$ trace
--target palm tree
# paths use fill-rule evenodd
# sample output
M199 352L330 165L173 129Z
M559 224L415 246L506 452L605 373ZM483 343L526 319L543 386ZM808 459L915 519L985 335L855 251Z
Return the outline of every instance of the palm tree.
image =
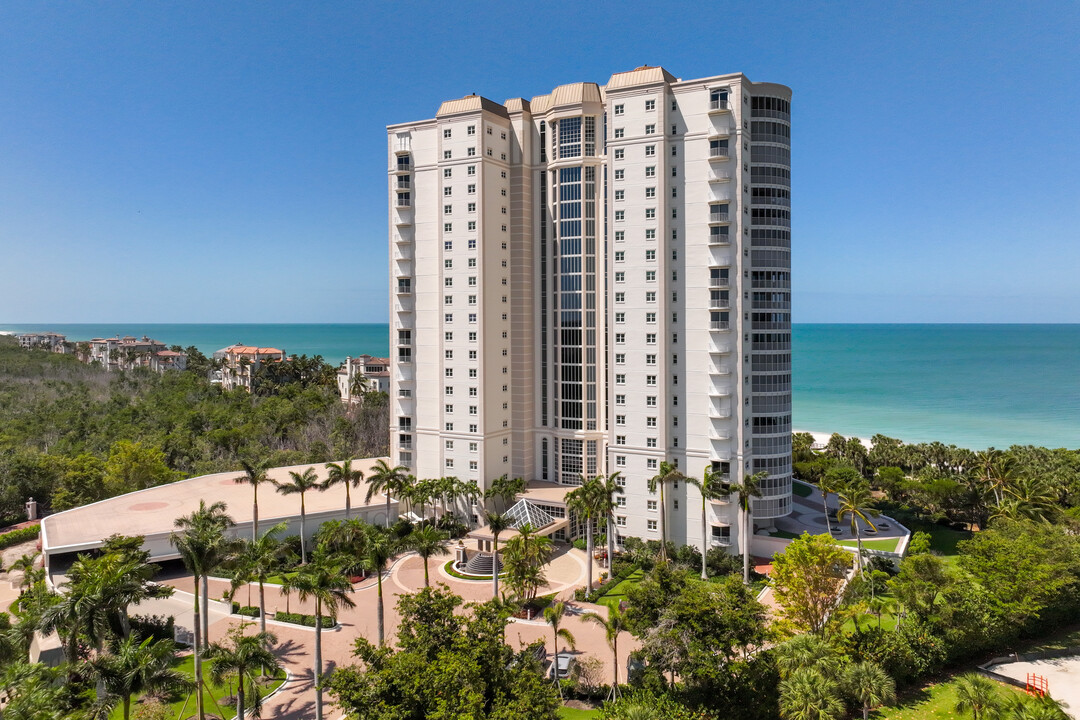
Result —
M780 682L780 715L785 720L836 720L841 717L844 711L844 704L839 696L839 687L835 681L810 668L798 668Z
M386 498L386 527L389 528L391 524L390 512L391 502L391 494L396 494L400 497L407 484L407 468L400 466L390 467L385 460L378 459L373 467L368 482L368 488L365 499L365 503L369 503L374 495L382 492Z
M378 641L381 648L384 644L384 610L382 580L382 572L390 558L394 555L396 548L393 540L388 533L382 532L374 527L370 527L364 550L366 568L376 574L378 590L377 619L378 625Z
M527 482L522 478L510 478L505 473L491 482L489 488L484 494L485 500L492 499L500 501L505 508L509 507L513 502L517 495L524 491Z
M660 557L663 562L667 562L666 533L666 505L664 493L664 487L669 483L675 482L685 477L674 464L664 461L660 463L657 475L649 479L648 488L650 493L655 493L659 487L660 519L660 538L661 544Z
M278 641L273 634L263 631L254 635L245 635L243 626L232 629L228 634L229 644L216 643L209 646L207 656L211 663L210 680L219 685L234 678L237 682L236 704L238 720L245 720L247 709L248 689L250 689L251 705L254 717L260 717L263 697L258 688L258 675L277 674L281 669L281 662L269 648Z
M838 665L835 653L828 643L814 635L808 634L802 634L794 637L778 645L774 651L776 665L781 678L786 678L799 669L811 669L829 677L833 676Z
M845 671L843 681L849 695L857 700L861 706L864 720L868 720L870 711L877 707L894 702L896 697L894 681L880 666L872 662L865 661L854 663L848 666Z
M1020 477L1011 487L1007 488L1003 499L993 514L992 518L1025 519L1039 521L1045 521L1055 512L1057 499L1050 484L1043 477Z
M300 530L301 552L301 564L307 564L307 555L306 546L307 542L306 525L306 511L305 498L306 492L313 490L322 490L323 486L320 482L313 467L309 467L302 472L289 471L290 482L284 483L277 483L278 492L284 495L299 494L301 502L300 507Z
M244 470L244 475L234 478L235 483L243 483L251 485L253 492L253 507L252 540L257 540L258 536L258 488L260 484L272 482L267 473L267 465L265 461L254 463L250 463L246 461L240 461Z
M602 516L606 521L607 546L608 558L608 567L611 568L615 553L615 538L616 534L615 511L618 506L617 496L623 494L624 490L621 483L621 473L617 471L606 476L599 476L602 490Z
M24 554L14 561L11 564L7 569L8 572L17 571L21 573L19 584L20 595L28 589L34 582L37 561L41 554L39 551L31 554ZM0 564L0 571L2 571L2 564Z
M971 471L976 478L992 490L997 504L1001 504L1009 480L1013 475L1013 466L1006 454L992 447L976 453L974 466Z
M199 509L176 520L174 525L182 531L170 534L170 541L176 548L184 564L194 578L194 650L193 657L195 674L197 710L200 720L205 717L202 694L204 684L201 661L201 653L208 636L208 621L206 609L208 589L207 576L222 560L230 547L224 536L225 529L232 525L232 520L226 513L226 505L220 501L207 506L204 500L200 500ZM200 595L202 595L202 610L200 610Z
M592 478L581 477L582 484L566 496L567 508L577 515L579 519L584 520L586 527L587 581L586 592L591 591L593 583L593 564L594 546L593 535L594 521L602 514L604 501L602 484L599 476Z
M556 601L543 610L544 619L553 628L554 654L553 666L555 682L560 684L560 698L562 695L561 684L558 677L558 669L559 657L558 645L560 637L572 649L576 649L576 641L569 629L559 627L565 617L566 607L564 601Z
M955 709L958 713L971 713L973 720L978 720L991 714L998 705L999 697L992 681L985 677L976 673L967 673L958 678L955 685L957 698Z
M852 530L856 536L858 552L858 567L861 574L863 568L861 531L857 521L862 520L872 529L877 530L870 518L877 517L880 513L871 507L873 499L869 484L866 480L861 478L856 481L837 489L839 504L837 516L838 521L842 522L845 516L849 516Z
M516 594L525 600L532 600L536 597L537 591L547 582L543 569L550 557L553 546L551 538L539 534L530 524L526 523L517 529L517 534L507 542L504 562L508 583Z
M182 673L172 668L177 650L172 640L148 638L142 641L134 635L120 640L111 652L98 655L90 664L92 674L101 681L105 689L107 699L114 703L118 701L122 704L124 720L129 720L132 696L148 693L161 693L166 694L190 689L191 681Z
M714 470L711 463L705 467L701 479L686 477L687 482L697 487L702 497L701 530L701 554L702 558L701 579L707 581L707 557L709 537L707 525L707 504L712 501L722 500L730 497L731 487L725 482L723 473L718 470Z
M253 542L245 542L235 557L237 567L232 578L231 593L235 594L240 585L257 582L258 586L260 633L266 633L266 619L264 583L279 570L282 564L283 545L276 535L287 530L287 522L281 522L269 529Z
M339 463L329 463L325 466L329 471L327 479L323 484L323 489L328 489L339 484L344 485L346 494L345 513L346 521L351 518L351 489L359 486L364 481L364 475L361 470L352 468L352 459Z
M108 553L93 562L93 584L99 611L115 634L125 638L132 632L127 610L129 606L151 598L162 598L172 596L172 588L151 583L152 578L157 574L159 566L146 562L149 553L130 554Z
M498 543L499 535L510 527L510 521L505 514L491 511L485 511L485 520L489 528L492 533L494 542L493 547L492 569L493 579L493 598L498 598L498 593L499 578L500 568L499 564Z
M321 643L322 619L325 616L335 620L340 609L355 607L355 603L348 595L353 589L344 572L347 561L317 548L313 556L313 562L302 567L291 582L292 589L296 591L301 602L311 599L315 602L314 684L316 692L316 720L322 720L322 647ZM382 633L381 588L380 582L380 637Z
M618 696L618 637L620 633L627 629L624 615L617 605L608 605L608 618L596 613L587 613L582 616L583 621L591 622L603 628L606 640L613 654L613 682L611 696L612 701Z
M416 527L405 540L405 547L416 551L424 562L424 586L429 588L429 558L433 556L442 556L450 554L447 548L449 535L431 526Z
M752 529L752 498L761 497L760 484L769 474L765 471L760 471L751 475L744 475L742 483L736 489L740 508L741 526L740 539L742 547L743 563L743 581L745 585L749 585L749 564Z

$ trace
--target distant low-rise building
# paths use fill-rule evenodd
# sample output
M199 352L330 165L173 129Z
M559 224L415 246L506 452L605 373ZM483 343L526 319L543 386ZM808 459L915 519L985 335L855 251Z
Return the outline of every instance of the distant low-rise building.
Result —
M167 367L157 358L161 352L170 352L165 344L144 336L140 339L130 336L108 338L95 338L89 341L89 362L97 362L108 371L128 370L143 367L160 371L176 365L176 360L169 360ZM186 355L183 362L186 368Z
M366 391L389 392L390 383L389 358L380 358L364 354L356 358L347 357L345 362L338 371L337 379L339 389L343 402L349 403L358 399L361 386ZM362 378L363 385L358 384L357 378Z
M177 370L181 371L186 370L187 364L187 353L170 350L158 351L153 357L151 366L155 371L162 372L169 370Z
M50 332L44 333L27 333L15 335L21 347L25 349L32 349L39 348L48 350L59 353L67 353L66 337L61 334Z
M254 374L264 362L283 362L287 357L283 350L271 347L246 346L237 344L216 351L212 358L220 363L220 369L214 371L212 382L220 383L224 389L229 390L238 387L243 387L250 391Z

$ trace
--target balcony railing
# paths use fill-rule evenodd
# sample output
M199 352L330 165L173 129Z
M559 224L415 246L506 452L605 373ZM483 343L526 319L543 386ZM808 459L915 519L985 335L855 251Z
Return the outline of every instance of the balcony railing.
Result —
M790 145L790 137L772 133L752 133L751 140L754 142L770 142Z
M411 190L411 178L407 176L403 177L399 177L396 186L396 190L401 191L407 191Z
M408 158L399 158L395 171L397 174L408 173L411 171L411 163Z
M710 287L721 288L729 287L729 278L720 277L722 278L710 278Z
M402 209L406 209L411 208L411 200L409 197L405 197L398 194L396 202L396 207Z
M714 148L710 148L710 159L730 159L730 151L728 147L716 147Z
M790 198L776 197L759 197L751 197L751 203L755 205L762 205L760 204L788 207L790 206Z
M717 99L712 101L711 99L709 107L710 111L720 111L718 112L728 111L730 108L727 99Z
M709 310L725 310L730 307L730 303L727 298L719 299L711 298L709 302Z
M710 329L714 331L726 331L730 329L730 321L710 321Z
M730 222L730 218L729 213L725 212L712 212L710 214L709 221L715 223L725 223Z
M790 121L790 114L791 113L777 110L757 109L753 109L751 112L753 118L772 118L786 121Z
M715 183L728 182L732 179L729 173L723 173L715 172L710 174L708 179L710 183Z
M394 145L394 152L397 154L407 154L411 152L411 138L399 138Z

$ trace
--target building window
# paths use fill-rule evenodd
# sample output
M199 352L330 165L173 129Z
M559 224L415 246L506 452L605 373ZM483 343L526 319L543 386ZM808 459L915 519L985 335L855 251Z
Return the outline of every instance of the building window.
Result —
M656 500L647 500L647 510L651 512L657 511L658 504Z
M476 128L475 125L471 125L467 126L467 135L470 136L475 136L476 132Z
M476 172L476 167L475 165L471 165L467 167L467 175L471 176L475 176Z
M468 194L475 194L476 190L476 185L474 184L470 184L467 186L467 190Z
M656 303L656 291L646 291L645 298L646 303Z
M657 338L657 333L647 333L646 338L646 344L656 344Z
M624 435L615 435L615 445L626 445L626 439Z
M646 385L651 387L656 386L657 382L657 375L646 375Z
M626 527L626 516L616 516L616 525L620 527Z
M614 214L616 221L623 221L625 218L625 211L621 210L616 210Z
M646 315L646 323L651 324L656 324L656 312L647 312Z
M453 297L451 295L447 295L445 296L444 297L444 305L451 305L453 301Z
M476 221L468 221L467 229L470 231L475 231L477 226Z
M645 111L651 111L655 110L655 100L650 99L645 101Z
M614 139L620 139L624 137L624 128L615 128L614 131Z
M615 282L625 282L625 271L617 271L615 274Z
M614 115L624 115L624 104L618 104L614 106Z
M615 322L620 324L625 322L625 312L615 312Z
M625 378L626 378L625 374L619 373L615 375L615 381L616 385L625 385Z
M645 187L645 198L656 198L656 187Z
M653 249L649 249L645 251L645 259L648 261L656 261L656 251Z
M657 359L657 355L653 353L649 353L651 354L646 354L646 365L656 365Z
M451 178L452 176L452 169L450 168L445 168L443 172L444 179L445 178Z
M616 149L614 155L614 159L619 160L624 159L625 151L621 149Z
M647 282L654 282L656 279L656 271L652 270L648 270L645 274L645 278Z
M656 240L656 229L646 229L645 234L645 239L650 240Z
M625 251L615 251L614 256L614 260L617 262L623 262L625 259Z
M625 415L615 415L615 424L618 426L625 426Z
M451 196L452 194L452 187L448 186L444 188L444 196Z
M626 463L626 457L618 454L615 458L615 463L617 467L625 467Z
M625 175L624 169L618 169L614 171L614 180L623 180Z
M645 135L655 134L656 128L655 124L647 124L645 127Z
M618 230L620 231L615 231L615 242L623 242L625 238L625 231Z
M621 394L617 394L615 397L615 401L616 405L625 405L625 395Z
M657 521L651 519L647 521L647 530L655 532L657 528Z
M614 200L619 201L624 200L624 190L614 190Z
M657 438L646 438L646 448L657 448Z
M445 412L449 414L452 414L454 410L454 406L451 404L446 404L444 408Z
M615 292L615 303L623 303L625 300L625 292Z
M645 156L647 157L656 156L656 145L647 145L645 148Z
M452 232L452 223L444 223L444 232L448 233ZM451 245L451 241L444 241L444 250L448 250L452 249Z
M468 241L468 249L476 249L476 239L471 237ZM470 265L471 267L476 265Z
M475 202L472 202L468 203L467 208L469 213L475 213L476 211L476 204Z
M646 427L653 428L657 427L656 417L650 417L652 416L646 418Z
M625 364L625 353L615 353L615 364Z
M656 407L657 401L657 397L653 395L646 397L646 407Z
M444 314L444 322L447 323L451 323L453 320L453 314L451 313L448 313Z
M625 344L625 333L615 333L615 340L616 344Z
M449 150L445 150L443 153L443 158L448 160L452 158L452 152Z
M657 459L653 458L648 458L646 464L648 470L653 470L657 469Z

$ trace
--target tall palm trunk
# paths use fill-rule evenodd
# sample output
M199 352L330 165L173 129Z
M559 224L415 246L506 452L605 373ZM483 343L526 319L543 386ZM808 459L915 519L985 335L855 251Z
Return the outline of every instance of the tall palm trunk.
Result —
M258 538L258 511L257 488L257 484L252 486L254 490L253 501L253 534L252 541L255 542Z
M857 519L853 518L853 525L855 529L857 544L857 566L860 576L863 571L862 546L861 533Z
M266 631L266 620L265 601L264 584L261 578L259 581L259 600L260 622L260 632L265 633Z
M424 563L424 584L425 588L430 587L429 578L429 557L426 555L422 556Z
M614 673L612 691L612 699L614 700L618 695L618 658L617 633L613 640L612 649L613 647L613 671Z
M705 492L702 492L702 510L701 523L702 545L701 553L702 555L701 580L707 580L707 566L706 559L708 547L707 524Z
M822 489L821 491L823 502L826 523L827 527L827 531L831 538L831 523L829 515L829 510L827 502L829 493Z
M667 562L666 533L667 528L666 515L666 504L664 490L664 484L660 482L660 534L661 548L660 557L663 562Z
M125 694L122 701L123 703L123 716L124 720L130 720L130 706L131 696L126 694Z
M194 671L196 683L196 698L197 712L199 720L205 720L205 713L202 693L203 685L203 678L201 652L200 644L202 640L201 630L199 578L196 574L194 586L193 632L194 636L193 657Z
M493 557L492 564L493 586L493 598L498 598L499 582L498 551L498 535L494 534Z
M315 629L314 658L315 663L314 670L314 682L316 698L315 716L317 720L322 720L323 716L322 689L321 683L322 673L322 651L321 644L322 622L322 609L321 600L317 598L315 609L316 625Z
M591 591L593 586L593 561L594 549L592 519L586 517L587 571L587 592Z
M384 615L383 594L381 573L381 569L377 569L378 599L377 611L378 633L378 643L380 648L384 646Z
M300 533L302 556L302 564L307 565L306 544L306 514L305 497L304 493L301 493L301 512L300 521L301 519Z
M351 503L350 480L346 479L345 483L346 495L346 502L345 506L346 516L346 522L351 518Z
M209 596L208 579L208 572L204 572L201 576L202 610L201 622L202 638L202 644L204 649L209 645L209 635L208 631L209 619L209 613L208 600Z
M749 574L750 542L750 500L744 506L742 514L743 568L743 579L744 585L750 585Z
M607 531L608 561L609 577L612 573L614 556L615 552L615 527L613 514L609 512L607 519Z
M391 498L388 490L386 493L386 528L391 528L391 523L390 514Z
M245 686L243 673L240 673L238 681L237 702L237 720L245 720L246 708Z

